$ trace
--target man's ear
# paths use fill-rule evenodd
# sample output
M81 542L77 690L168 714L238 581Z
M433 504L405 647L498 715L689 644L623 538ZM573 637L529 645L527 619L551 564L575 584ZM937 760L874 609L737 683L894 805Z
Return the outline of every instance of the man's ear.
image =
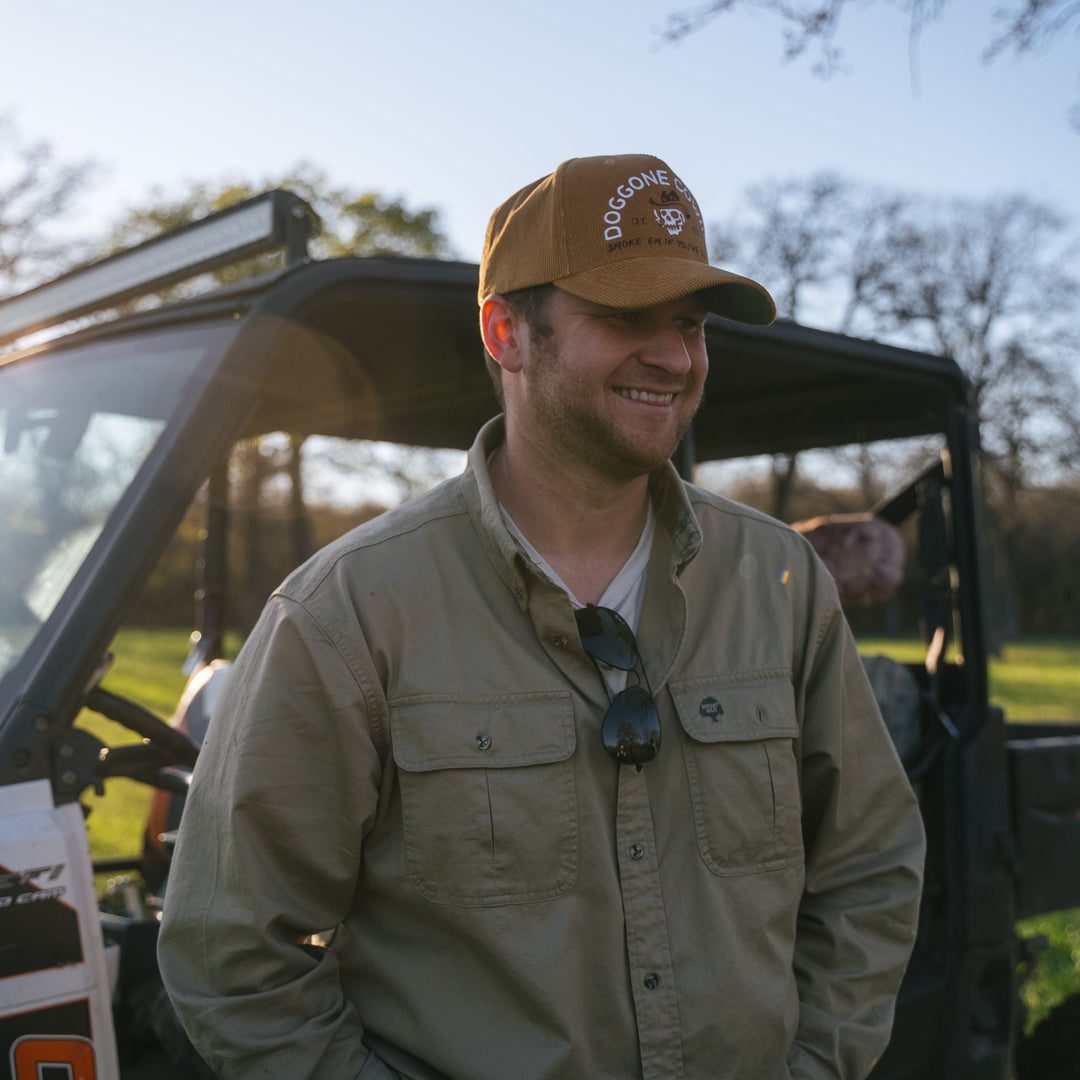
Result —
M481 331L485 347L494 360L506 371L517 372L521 366L519 354L521 343L522 323L503 298L497 294L493 294L483 301L480 315Z

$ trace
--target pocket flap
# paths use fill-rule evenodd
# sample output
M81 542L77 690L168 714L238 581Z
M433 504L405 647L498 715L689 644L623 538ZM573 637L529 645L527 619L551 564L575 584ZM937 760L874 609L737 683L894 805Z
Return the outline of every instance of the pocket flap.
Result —
M394 759L400 768L413 773L448 768L496 768L524 766L565 760L573 754L576 740L572 703L568 692L538 692L487 697L418 696L390 702L390 718Z
M786 673L764 677L718 676L675 681L670 684L670 690L681 722L688 735L695 740L708 743L757 740L767 738L798 738L799 731L794 702L794 690Z

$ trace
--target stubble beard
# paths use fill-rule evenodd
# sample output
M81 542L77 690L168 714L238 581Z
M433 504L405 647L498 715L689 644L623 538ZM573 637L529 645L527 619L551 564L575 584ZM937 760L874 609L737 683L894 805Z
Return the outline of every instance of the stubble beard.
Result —
M589 464L592 469L619 480L626 481L650 474L669 460L689 428L703 398L703 387L692 408L679 423L673 437L663 445L652 447L636 440L611 419L581 406L580 402L592 400L585 380L576 379L574 369L562 359L555 335L534 337L533 346L537 372L542 376L534 381L532 410L535 418L567 458Z

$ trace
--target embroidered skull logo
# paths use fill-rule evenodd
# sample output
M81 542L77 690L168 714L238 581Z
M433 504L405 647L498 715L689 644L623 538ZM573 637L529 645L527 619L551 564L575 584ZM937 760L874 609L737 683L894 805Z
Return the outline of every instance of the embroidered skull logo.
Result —
M654 216L657 222L665 227L670 236L679 236L686 221L686 214L679 207L665 207L654 209Z

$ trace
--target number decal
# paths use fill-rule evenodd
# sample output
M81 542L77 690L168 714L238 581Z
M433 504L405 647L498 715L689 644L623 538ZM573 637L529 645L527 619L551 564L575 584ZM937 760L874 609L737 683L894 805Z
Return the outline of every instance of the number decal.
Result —
M11 1048L12 1080L96 1080L96 1071L92 1043L87 1039L74 1036L45 1036L30 1035L19 1038Z

